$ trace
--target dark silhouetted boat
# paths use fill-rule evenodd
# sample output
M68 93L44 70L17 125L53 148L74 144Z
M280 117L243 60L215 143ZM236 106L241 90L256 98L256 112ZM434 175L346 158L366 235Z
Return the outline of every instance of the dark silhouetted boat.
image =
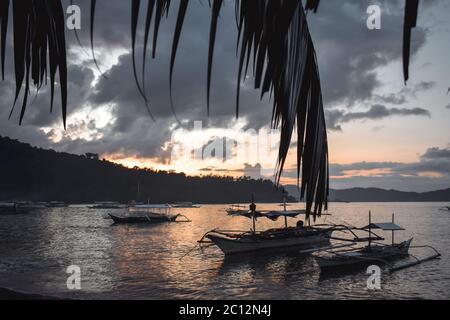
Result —
M112 214L109 214L110 218L117 224L154 224L161 223L176 222L177 218L181 216L179 215L168 215L148 214L139 216L135 216L119 217Z
M398 231L403 231L404 229L396 224L392 215L392 222L386 223L371 223L371 215L369 212L369 225L363 228L342 228L338 231L351 234L352 238L333 238L339 241L333 246L326 248L322 248L312 251L305 250L301 253L312 253L323 273L327 273L339 271L356 271L363 267L374 265L388 266L390 272L392 272L414 266L423 262L435 259L441 256L439 252L434 248L430 246L411 246L413 239L406 240L400 243L395 243L394 233ZM421 259L409 253L410 248L427 248L433 250L433 254ZM387 231L392 233L392 240L391 244L382 243L385 239L374 233L373 230L378 230ZM401 264L394 264L395 262L410 257L414 260ZM369 237L361 237L356 234L360 232L366 233ZM367 243L367 245L356 247L359 243Z
M47 207L52 208L65 208L69 206L69 205L64 202L58 201L52 201L47 204Z
M109 214L109 217L113 220L115 224L156 224L160 223L183 222L190 222L190 220L185 216L181 214L170 214L171 207L168 205L142 205L133 208L129 208L125 216L118 216L114 214ZM184 218L180 221L179 218Z
M0 203L0 215L9 215L20 214L24 214L29 212L28 209L22 208L16 203Z

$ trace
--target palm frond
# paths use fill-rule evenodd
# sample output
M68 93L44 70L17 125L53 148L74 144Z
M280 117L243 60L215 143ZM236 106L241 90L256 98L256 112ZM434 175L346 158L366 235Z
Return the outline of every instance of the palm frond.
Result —
M238 54L239 58L238 83L236 98L236 114L239 115L240 83L245 79L249 69L253 69L255 89L260 90L261 98L270 94L273 98L273 126L281 129L281 140L277 165L276 178L280 180L295 129L298 136L298 175L301 180L302 197L306 199L308 215L318 216L327 205L328 187L328 160L327 137L317 59L302 3L297 0L236 0L236 18L238 30ZM52 107L56 74L59 70L64 126L66 121L67 87L67 68L64 29L64 11L59 0L14 0L13 4L15 73L16 77L16 89L15 102L25 83L21 117L22 122L27 104L30 76L37 88L41 87L48 73L50 77ZM145 90L145 64L151 25L153 22L152 49L152 57L155 58L160 23L171 7L171 0L147 0L147 11L145 21L144 46L141 80L138 76L136 62L136 42L141 0L131 0L131 17L132 53L135 82L148 108L148 101ZM207 67L207 105L209 114L211 90L211 82L218 21L224 0L211 0L210 4L211 10L211 19ZM189 2L185 0L180 0L178 8L177 20L174 32L170 64L170 86L171 90L177 51ZM5 41L8 23L8 0L0 0L2 71L4 62ZM91 49L96 67L98 66L94 51L94 25L97 0L91 0L91 14L90 23ZM316 11L320 1L309 0L306 5L306 9Z
M310 10L314 12L315 14L317 11L319 6L320 0L308 0L306 1L305 10Z
M64 128L66 124L67 102L67 59L65 37L65 25L64 12L60 1L30 0L22 1L13 1L12 6L14 57L14 69L16 86L13 106L10 113L11 117L20 94L23 91L23 98L19 123L22 124L27 105L30 88L30 80L35 85L38 91L47 79L50 75L51 97L50 109L53 110L54 90L57 72L58 73L61 93L61 105ZM1 34L1 52L2 78L4 78L4 69L9 10L9 0L0 0Z
M409 79L409 69L411 49L411 43L412 29L416 27L417 23L418 12L419 0L406 0L405 7L404 27L403 40L403 68L405 84Z
M9 0L2 0L4 1L0 1L0 40L1 56L1 60L2 80L4 80L5 79L4 74L5 57L6 51L6 38L8 26L9 10L9 4L10 4Z
M253 59L253 70L255 81L255 89L261 90L261 98L270 93L273 95L273 126L281 128L281 135L276 177L279 182L287 158L295 126L297 124L298 144L297 162L299 179L301 174L301 192L302 198L306 197L307 215L312 214L314 218L322 213L323 208L327 208L328 188L328 155L327 136L321 90L320 80L315 51L303 7L298 1L251 1L241 0L238 12L238 28L240 44L236 113L239 114L239 99L240 83L245 79L249 64Z

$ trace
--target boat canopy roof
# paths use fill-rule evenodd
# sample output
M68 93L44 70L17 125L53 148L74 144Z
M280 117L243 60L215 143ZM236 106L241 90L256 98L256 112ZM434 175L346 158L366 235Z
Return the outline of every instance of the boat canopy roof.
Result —
M401 231L406 230L394 223L371 223L373 224L369 225L363 229L380 229L384 231Z
M306 214L306 210L292 210L290 211L256 211L255 213L255 217L258 218L267 218L273 221L275 221L279 219L277 218L283 217L287 217L294 218L300 215L302 215ZM241 216L249 218L253 218L253 213L250 211L239 211L234 214L234 216Z

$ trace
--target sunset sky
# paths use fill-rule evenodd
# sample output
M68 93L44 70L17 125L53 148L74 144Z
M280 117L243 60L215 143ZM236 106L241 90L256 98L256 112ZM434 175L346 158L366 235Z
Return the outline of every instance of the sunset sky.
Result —
M84 49L78 45L73 34L67 30L69 58L69 111L67 132L63 130L60 109L48 114L50 102L49 87L42 90L27 110L23 126L18 127L19 107L9 121L8 117L14 96L13 59L8 49L6 80L0 83L0 134L38 146L78 154L89 152L99 153L105 158L131 167L137 166L184 172L190 175L213 174L240 176L259 163L264 177L272 178L276 162L278 132L270 132L271 102L267 99L259 101L259 91L253 90L251 77L243 86L241 117L235 120L235 98L237 71L236 46L237 36L233 1L227 0L220 21L213 73L210 118L206 110L206 75L210 16L207 4L192 0L181 39L174 77L174 99L176 115L182 124L177 123L169 104L169 61L176 10L162 24L156 60L147 59L147 90L156 123L150 119L134 82L130 52L130 2L121 0L98 1L95 31L96 52L104 78L96 69L88 52L89 36L89 1L74 1L82 8L82 28L79 32ZM418 27L413 31L413 52L410 81L404 86L401 61L403 14L403 1L323 1L317 14L308 14L308 20L318 56L328 126L332 188L377 187L410 191L427 191L450 187L450 96L446 94L450 85L450 2L444 0L422 1L419 13ZM366 25L367 6L378 3L382 9L381 30L369 30ZM283 183L296 183L295 139L283 178ZM142 47L138 48L139 71ZM8 42L12 45L11 33Z

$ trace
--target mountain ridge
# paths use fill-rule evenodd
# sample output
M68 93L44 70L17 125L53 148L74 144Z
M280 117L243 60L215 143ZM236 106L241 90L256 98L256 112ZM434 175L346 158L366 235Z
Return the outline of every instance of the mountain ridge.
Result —
M269 180L252 180L248 178L236 178L224 176L208 176L192 177L179 173L138 168L127 168L121 165L105 160L100 160L97 154L88 153L84 156L60 152L34 147L28 144L0 136L0 201L64 201L70 203L88 203L96 201L118 201L124 203L134 200L152 203L163 203L186 202L219 204L228 203L248 203L253 193L257 202L281 202L283 198L282 188L278 188Z
M450 202L450 188L424 192L415 192L401 191L392 189L372 188L356 188L342 189L331 189L330 194L329 201L334 202ZM294 185L286 185L285 187L289 194L297 199L299 198L298 188Z

